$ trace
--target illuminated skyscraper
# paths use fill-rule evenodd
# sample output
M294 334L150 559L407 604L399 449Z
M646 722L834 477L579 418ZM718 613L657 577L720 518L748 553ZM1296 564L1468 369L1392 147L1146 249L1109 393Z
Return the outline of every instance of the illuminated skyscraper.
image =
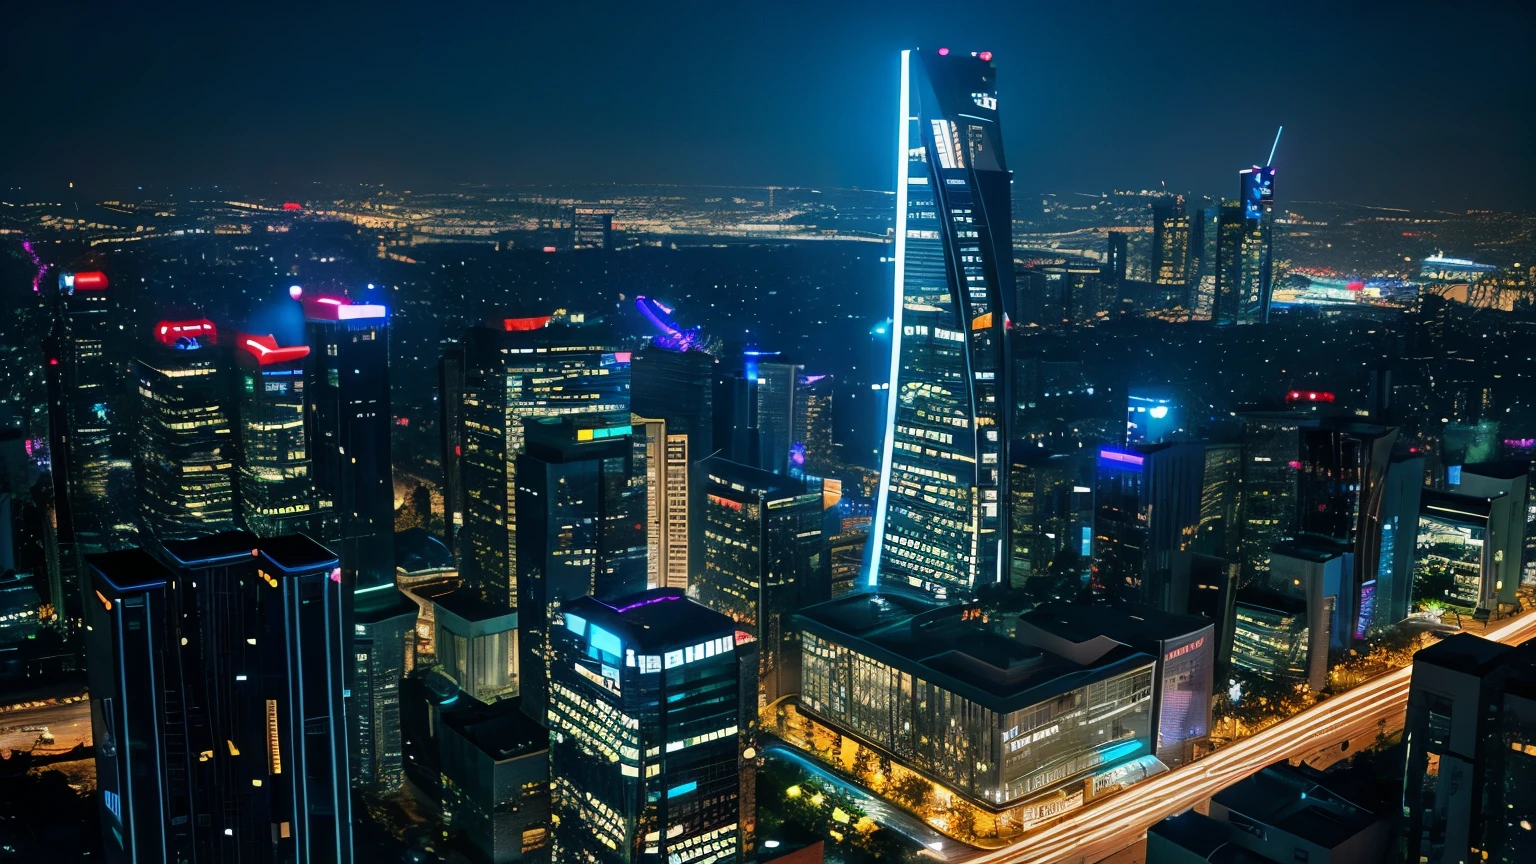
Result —
M341 621L342 586L336 556L303 536L260 539L246 532L225 532L190 541L166 541L160 560L137 548L90 557L91 605L87 608L92 730L107 860L113 862L352 862L352 816L341 682L345 652Z
M214 325L205 319L182 321L163 321L155 326L153 341L135 361L141 412L136 468L140 490L140 507L144 526L157 541L186 540L236 527L234 476L235 443L228 405L228 393L214 348L217 339Z
M249 530L262 538L312 530L315 516L315 493L305 415L305 360L311 351L308 346L280 347L272 336L237 334L234 354L236 362L237 465L241 517Z
M310 351L310 374L306 387L312 427L311 456L319 506L318 536L337 552L353 589L393 583L394 490L392 473L388 311L384 306L352 302L346 298L305 296L302 300Z
M1187 311L1191 304L1188 294L1190 279L1190 218L1182 195L1157 199L1153 206L1152 277L1162 291L1165 308L1183 306Z
M807 473L820 476L832 470L837 465L834 453L833 400L834 379L831 375L803 375L798 378L795 394L795 412L789 456L791 474Z
M579 206L574 209L572 221L573 229L573 249L579 249L608 250L612 248L612 240L613 210Z
M1254 166L1240 172L1244 227L1240 243L1237 324L1267 323L1272 295L1272 281L1274 168Z
M111 545L115 517L107 497L107 479L118 376L107 352L108 332L114 326L107 275L99 271L61 274L55 302L55 328L48 345L50 373L57 372L56 394L50 394L55 409L51 418L51 451L55 473L56 500L67 501L73 537L85 553L99 552Z
M714 457L696 463L694 480L699 498L698 525L702 553L689 591L699 602L726 616L757 640L760 653L759 708L794 690L798 678L799 638L788 618L802 607L830 599L829 568L821 557L827 554L823 526L822 494L793 478Z
M607 326L573 315L499 319L488 326L470 330L465 339L466 365L463 398L462 475L466 499L460 546L465 586L486 601L503 607L517 608L517 458L524 450L524 419L571 414L630 410L630 353L617 348L616 338Z
M443 476L444 524L443 543L451 550L456 549L458 532L463 523L464 495L462 470L463 458L463 396L465 365L464 343L453 341L444 344L439 361L438 392L438 416Z
M1212 320L1218 324L1235 324L1239 322L1242 303L1246 222L1241 202L1226 201L1218 208L1214 223L1215 237L1215 254Z
M754 364L749 359L748 368L755 368L755 375L749 374L749 379L756 384L756 425L760 450L758 466L765 470L780 474L788 473L791 465L791 452L798 426L803 430L803 425L797 423L797 384L805 376L801 365L767 360Z
M657 571L654 585L687 589L689 582L690 465L712 454L714 446L714 356L705 350L697 330L678 329L655 301L637 297L642 312L653 318L661 332L649 345L634 355L632 378L632 409L638 417L659 421L661 426L647 426L656 437L648 468L659 482L657 539L651 545Z
M997 106L996 71L989 51L968 57L941 49L937 52L903 51L901 64L891 393L874 530L871 580L911 584L940 597L974 595L980 585L1006 579L1010 547L1007 480L1011 393L1005 338L1008 322L1003 300L1013 294L1010 175L1005 166Z
M525 451L517 459L518 508L517 571L521 688L524 712L542 721L547 700L548 630L566 603L588 595L606 599L635 593L646 589L645 497L642 441L638 461L628 413L611 413L528 418L524 422Z
M555 801L554 860L623 864L670 861L732 863L748 860L755 813L750 801L752 763L743 757L751 711L752 668L744 662L736 628L729 618L690 601L675 589L658 589L606 602L580 597L566 607L562 624L551 630L553 655L548 722L551 733L550 773Z
M1204 445L1186 442L1146 446L1127 450L1106 448L1099 450L1095 501L1094 536L1095 582L1111 597L1145 603L1166 612L1184 608L1185 599L1173 587L1174 554L1191 550L1201 515Z

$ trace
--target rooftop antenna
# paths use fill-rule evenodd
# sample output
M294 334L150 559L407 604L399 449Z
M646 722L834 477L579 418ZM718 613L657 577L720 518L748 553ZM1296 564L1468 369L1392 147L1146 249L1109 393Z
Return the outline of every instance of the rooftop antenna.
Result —
M1269 159L1266 163L1266 167L1272 166L1274 161L1275 154L1277 150L1279 141L1282 133L1283 133L1283 125L1281 125L1277 131L1269 158Z

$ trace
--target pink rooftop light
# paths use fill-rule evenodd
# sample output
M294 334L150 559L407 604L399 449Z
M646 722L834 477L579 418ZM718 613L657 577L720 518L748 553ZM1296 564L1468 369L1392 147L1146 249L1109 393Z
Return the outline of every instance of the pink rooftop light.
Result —
M949 49L946 47L942 47L938 49L938 54L941 56L947 56L949 53Z

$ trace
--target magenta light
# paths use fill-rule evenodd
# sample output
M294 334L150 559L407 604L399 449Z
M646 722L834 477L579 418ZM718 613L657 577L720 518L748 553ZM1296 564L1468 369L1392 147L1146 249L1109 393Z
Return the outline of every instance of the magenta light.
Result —
M990 62L993 58L992 52L988 51L982 51L979 55L980 59L985 62Z
M938 51L939 56L947 56L949 53L949 49L946 47L941 47Z
M668 595L643 600L620 607L616 607L615 611L621 614L632 610L638 608L655 604L683 599L683 597L678 595Z
M1139 467L1144 464L1144 457L1134 454L1104 449L1100 451L1100 458L1110 461L1118 462Z
M297 300L301 298L303 294L303 288L299 285L291 285L288 290L289 296L293 299Z
M38 293L40 289L40 284L48 269L48 265L44 264L33 248L29 240L22 240L22 246L31 259L33 264L37 268L34 276L32 285L34 293Z

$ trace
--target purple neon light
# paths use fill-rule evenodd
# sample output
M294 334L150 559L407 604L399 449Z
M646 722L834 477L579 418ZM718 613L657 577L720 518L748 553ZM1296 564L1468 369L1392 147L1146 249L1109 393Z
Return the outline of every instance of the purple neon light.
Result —
M1100 451L1100 458L1110 461L1119 462L1139 467L1144 464L1144 457L1134 454L1105 449Z
M29 240L23 240L22 245L24 249L31 258L34 265L37 269L33 281L32 286L34 293L40 292L40 284L48 269L48 265L44 264L34 250Z
M701 347L703 341L700 328L683 329L670 318L672 310L660 302L644 296L636 296L635 306L641 313L660 333L653 340L653 344L668 350L683 352Z
M625 613L634 609L659 603L684 599L679 595L667 595L638 601L621 607L609 607L621 614Z

